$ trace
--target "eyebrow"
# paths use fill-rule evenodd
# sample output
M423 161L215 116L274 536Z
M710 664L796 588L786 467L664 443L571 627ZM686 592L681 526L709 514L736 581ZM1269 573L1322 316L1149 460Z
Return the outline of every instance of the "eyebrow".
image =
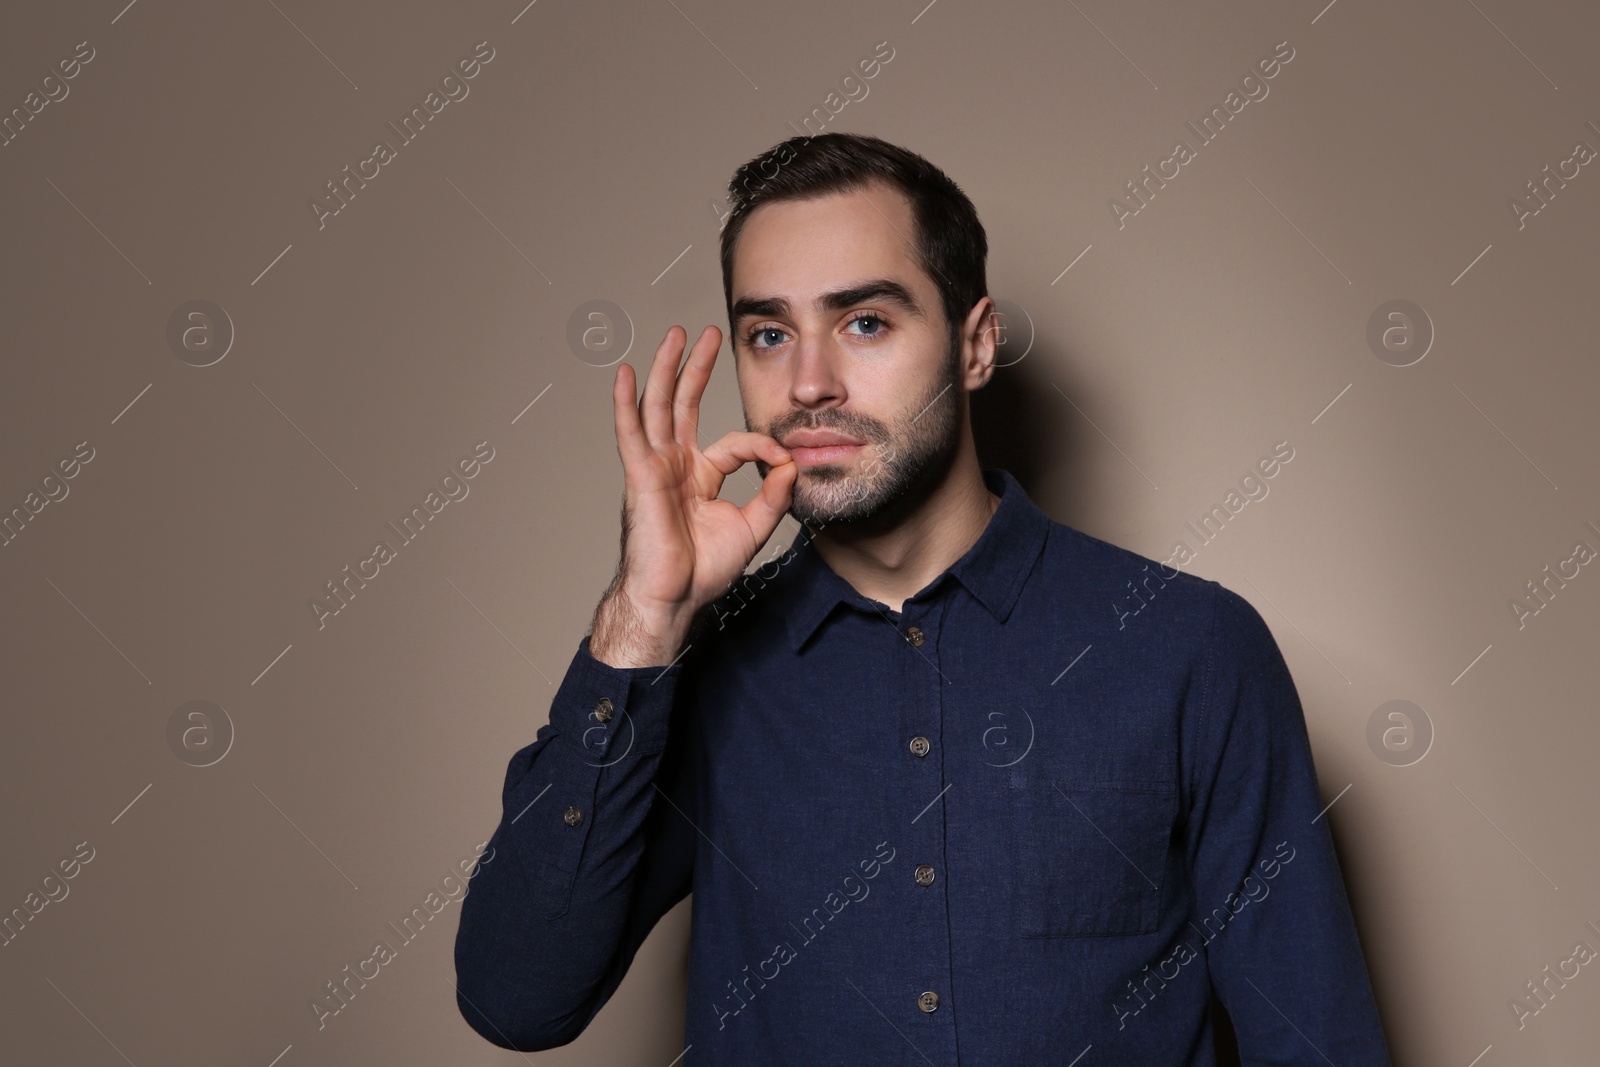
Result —
M826 291L814 299L813 306L819 311L838 311L866 302L876 300L896 305L914 317L925 318L924 311L907 286L890 278L878 278L842 288ZM734 323L753 316L789 317L792 307L786 299L779 297L754 298L742 297L732 305Z

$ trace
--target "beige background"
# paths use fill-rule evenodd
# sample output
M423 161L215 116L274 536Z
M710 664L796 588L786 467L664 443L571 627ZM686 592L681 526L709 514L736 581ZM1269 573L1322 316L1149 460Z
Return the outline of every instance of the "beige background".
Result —
M637 332L628 360L641 372L667 326L725 325L715 247L731 169L792 132L882 40L895 55L826 128L875 133L929 156L970 193L990 233L990 290L1032 320L1035 344L978 399L983 460L1008 464L1052 517L1159 559L1281 439L1295 457L1186 569L1239 590L1272 624L1306 704L1321 783L1397 1064L1587 1063L1600 1037L1600 976L1589 966L1519 1032L1507 1001L1600 923L1600 868L1593 845L1598 568L1589 565L1521 630L1507 602L1581 540L1599 549L1593 310L1600 175L1591 164L1520 230L1507 200L1581 141L1600 147L1599 12L1580 2L1121 4L826 3L749 6L719 0L355 5L110 0L0 15L0 112L10 112L82 40L95 56L0 154L5 227L0 507L9 513L83 440L95 456L0 554L5 724L0 912L17 907L81 841L95 856L0 954L0 1029L8 1063L511 1064L458 1018L451 989L455 904L319 1032L308 1002L494 828L506 758L533 736L615 563L620 482L605 369L568 349L568 317L586 300L613 300ZM666 1064L680 1052L688 904L669 914L590 1033L540 1064ZM308 604L482 440L495 450L469 489L321 630ZM483 40L495 58L321 231L307 203ZM1296 58L1122 230L1107 204L1283 40ZM1437 333L1420 363L1391 367L1367 347L1367 318L1393 298L1421 304ZM167 319L193 298L221 305L237 333L225 359L196 368L167 345ZM190 767L166 739L176 708L198 698L223 707L236 735L220 762ZM1396 767L1368 745L1368 718L1395 698L1421 706L1436 736L1422 761ZM743 423L726 347L703 414L708 439ZM748 469L725 490L742 503L755 487Z

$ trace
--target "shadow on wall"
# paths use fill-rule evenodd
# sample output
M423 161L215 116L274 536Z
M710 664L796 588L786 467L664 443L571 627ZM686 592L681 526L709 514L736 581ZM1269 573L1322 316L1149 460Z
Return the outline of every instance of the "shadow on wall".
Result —
M1211 1003L1211 1010L1214 1033L1214 1044L1217 1060L1217 1067L1242 1067L1235 1032L1225 1009L1217 998L1213 995Z
M1070 409L1043 374L1052 364L1036 346L1029 359L1007 366L997 366L987 385L971 395L971 413L975 443L981 467L1001 467L1009 470L1032 496L1044 473L1049 455L1059 450L1074 451L1060 439L1064 430L1070 432L1072 425L1061 417L1061 408Z
M1094 483L1085 458L1094 454L1093 441L1099 434L1074 407L1074 403L1091 411L1095 402L1088 387L1073 378L1071 353L1057 354L1037 340L1022 359L998 365L989 382L970 397L973 431L980 467L1001 467L1010 471L1029 495L1043 506L1046 498L1053 504L1051 518L1074 525L1091 511L1087 487Z

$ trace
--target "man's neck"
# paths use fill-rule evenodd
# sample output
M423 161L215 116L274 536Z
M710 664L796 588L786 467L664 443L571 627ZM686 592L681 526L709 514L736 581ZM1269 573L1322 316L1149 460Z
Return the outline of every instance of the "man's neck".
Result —
M888 530L872 531L836 524L826 526L816 534L815 547L828 566L861 594L899 612L905 600L915 594L958 559L980 538L1001 500L986 487L975 454L965 449L941 482L919 505Z

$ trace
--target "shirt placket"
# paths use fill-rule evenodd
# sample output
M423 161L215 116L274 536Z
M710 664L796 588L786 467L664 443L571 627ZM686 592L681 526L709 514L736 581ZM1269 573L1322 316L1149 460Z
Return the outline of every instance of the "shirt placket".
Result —
M907 1049L907 1064L957 1065L956 1010L953 997L951 931L947 878L946 805L953 799L945 750L945 713L949 685L939 660L940 634L949 598L939 595L926 603L908 603L896 625L901 639L896 647L903 663L895 673L905 680L900 710L901 760L905 762L907 787L902 805L908 863L897 876L910 880L911 915L906 998L891 1015L917 1049Z

